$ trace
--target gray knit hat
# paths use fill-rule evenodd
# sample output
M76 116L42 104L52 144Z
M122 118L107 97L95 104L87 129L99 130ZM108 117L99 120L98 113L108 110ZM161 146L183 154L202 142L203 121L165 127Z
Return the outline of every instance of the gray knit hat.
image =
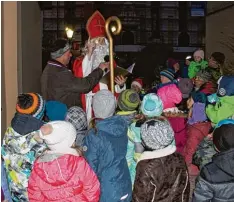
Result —
M69 108L65 119L65 120L69 122L75 127L76 131L76 145L78 146L82 146L83 140L85 136L87 133L88 125L87 118L86 114L82 108L76 106Z
M207 82L211 80L212 76L213 75L209 72L205 70L201 70L195 75L201 78L204 82Z
M94 95L93 100L93 109L95 117L98 118L104 119L110 117L115 113L116 107L116 101L114 95L108 90L100 90Z
M174 132L168 121L164 120L154 119L152 119L147 121L141 126L141 130L142 140L145 145L148 149L157 150L162 149L170 145L175 144L174 133Z

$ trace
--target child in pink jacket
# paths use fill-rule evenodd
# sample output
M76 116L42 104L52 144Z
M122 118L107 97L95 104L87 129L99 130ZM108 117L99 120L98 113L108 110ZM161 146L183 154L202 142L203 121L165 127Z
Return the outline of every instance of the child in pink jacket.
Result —
M48 147L48 150L43 153L36 161L29 179L28 191L29 201L32 202L47 202L52 201L63 202L67 201L72 202L98 202L100 194L100 184L95 174L79 151L79 150L74 147L74 143L76 138L76 131L71 123L63 121L54 121L45 125L40 129L39 136L44 140Z
M178 104L182 101L182 94L180 90L177 86L174 81L174 74L169 68L168 70L164 70L160 72L161 80L162 83L159 87L157 94L161 99L163 103L163 110L164 114L168 119L174 132L176 144L177 152L182 152L185 144L186 138L186 133L185 128L186 122L184 117L183 116L181 117L175 114L179 114L180 112L176 106ZM171 113L174 113L174 117L169 116L167 115Z
M168 109L174 110L175 107L176 109L176 104L179 104L182 100L182 94L178 87L177 86L174 81L174 73L172 70L168 69L167 69L160 72L161 83L158 88L157 93L157 94L161 99L163 103L163 109L168 111Z

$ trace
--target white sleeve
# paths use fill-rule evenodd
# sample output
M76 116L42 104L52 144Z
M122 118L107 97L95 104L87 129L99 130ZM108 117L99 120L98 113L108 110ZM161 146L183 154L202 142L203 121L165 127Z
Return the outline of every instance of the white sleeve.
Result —
M89 61L88 56L87 54L86 54L82 62L82 66L83 76L84 77L88 76L92 71L92 55L90 60Z
M121 89L120 87L117 83L115 86L115 91L116 93L120 93L124 91L125 89L126 91L126 84L124 84L124 85Z

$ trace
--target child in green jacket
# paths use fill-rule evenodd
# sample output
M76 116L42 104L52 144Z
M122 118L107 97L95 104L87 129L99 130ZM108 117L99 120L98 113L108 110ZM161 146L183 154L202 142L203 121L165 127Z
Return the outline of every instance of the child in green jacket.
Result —
M216 103L212 104L209 104L206 109L206 113L209 119L215 124L224 119L230 118L233 117L234 113L234 76L222 76L218 83L219 83L219 85L217 95L217 99Z
M195 50L193 57L194 57L194 61L190 62L190 64L188 68L188 74L189 78L194 78L199 71L208 67L208 63L205 59L204 61L204 51L202 50L197 50L196 52Z
M137 115L137 111L136 111L140 103L140 98L138 94L133 90L128 89L130 90L125 90L119 95L118 100L118 106L120 110L120 111L116 113L121 116L126 120L129 125L127 134L128 136L128 141L126 158L127 160L128 166L130 173L132 184L134 184L135 175L136 163L141 154L144 150L144 149L141 143L140 128L141 127L136 127L136 121L135 116Z

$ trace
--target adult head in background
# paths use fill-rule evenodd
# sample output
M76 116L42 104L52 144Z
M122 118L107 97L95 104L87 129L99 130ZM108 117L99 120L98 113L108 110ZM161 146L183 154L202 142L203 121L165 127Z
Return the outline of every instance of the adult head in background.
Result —
M200 70L196 75L194 82L194 85L195 91L199 91L205 93L207 95L209 95L215 93L217 89L217 86L215 82L213 81L211 72L207 69L203 69L205 70Z
M63 39L58 39L58 41L57 39L51 48L51 59L55 60L59 62L65 66L68 65L69 62L72 55L70 51L70 47L71 48L67 40Z
M210 57L208 61L209 68L210 67L215 69L219 68L224 65L225 59L225 55L223 53L219 52L213 52Z
M168 68L173 69L176 74L180 69L180 66L178 61L172 58L169 58L167 62L168 66Z
M208 63L209 69L212 75L212 77L215 81L219 81L218 80L221 76L222 75L222 71L224 71L223 73L227 74L228 70L227 72L225 68L224 69L225 55L223 53L219 52L213 52L210 57L208 61Z

